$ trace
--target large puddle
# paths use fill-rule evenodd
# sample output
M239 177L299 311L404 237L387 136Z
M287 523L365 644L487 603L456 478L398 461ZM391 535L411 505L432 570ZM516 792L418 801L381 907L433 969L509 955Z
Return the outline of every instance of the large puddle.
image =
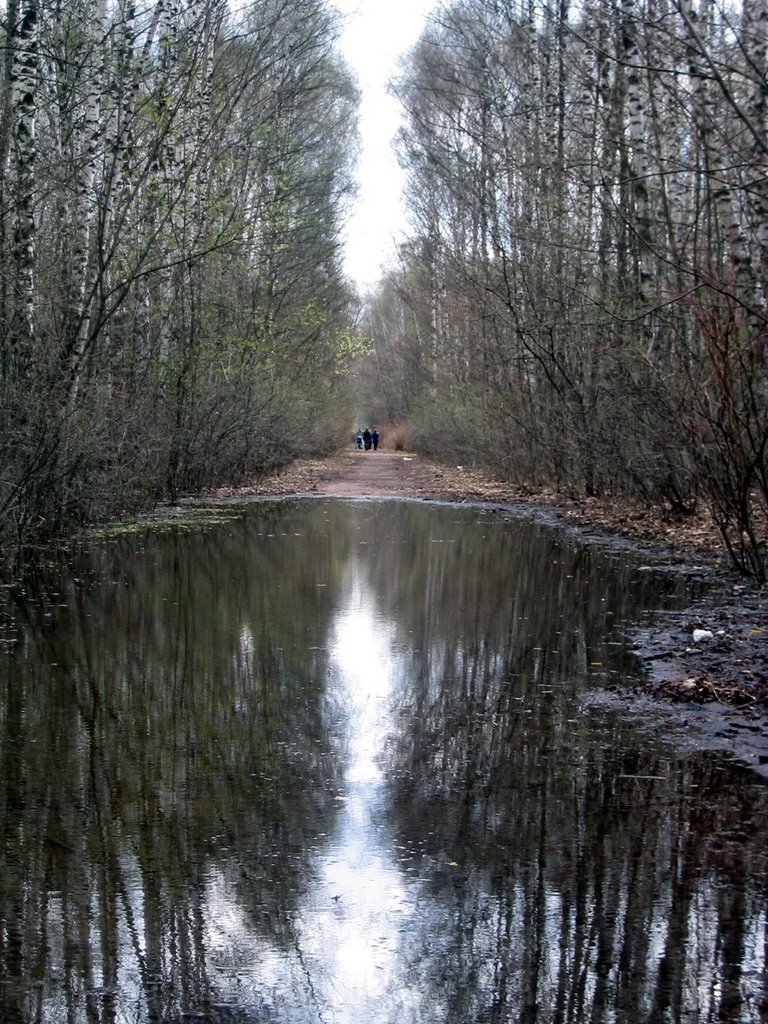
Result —
M673 579L501 513L420 503L313 500L259 503L218 527L98 542L65 566L47 564L35 581L9 592L0 628L0 884L0 1020L9 1024L180 1021L369 1024L764 1022L768 1015L767 786L755 775L713 755L680 754L663 732L588 699L605 685L623 685L639 670L624 642L624 628L647 610L676 606L687 598Z

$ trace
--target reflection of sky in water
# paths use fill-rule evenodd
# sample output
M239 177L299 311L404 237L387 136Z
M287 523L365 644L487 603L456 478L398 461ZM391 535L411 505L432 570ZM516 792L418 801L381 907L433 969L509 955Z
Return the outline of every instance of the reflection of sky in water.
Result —
M390 624L378 620L372 595L356 572L349 591L349 600L336 619L332 653L334 670L330 700L337 699L346 711L347 761L344 803L334 836L320 863L320 885L308 896L306 941L327 973L320 983L334 987L333 997L341 1014L337 1019L362 1020L359 1014L389 991L399 933L410 907L401 876L392 853L393 840L379 814L383 779L379 755L387 736L389 699L393 676Z
M410 878L408 890L394 855L394 841L382 813L383 777L381 757L390 723L391 692L396 673L392 622L382 621L358 563L350 565L345 604L338 610L330 638L331 669L326 697L328 723L339 732L339 748L346 763L334 835L318 837L316 871L299 906L298 917L294 924L298 938L295 950L265 949L261 938L248 934L249 928L226 881L217 873L208 880L211 904L209 944L223 977L237 972L237 1002L257 1004L291 1022L307 1019L357 1023L402 1013L409 1020L407 987L397 973L400 939L413 912L416 880Z

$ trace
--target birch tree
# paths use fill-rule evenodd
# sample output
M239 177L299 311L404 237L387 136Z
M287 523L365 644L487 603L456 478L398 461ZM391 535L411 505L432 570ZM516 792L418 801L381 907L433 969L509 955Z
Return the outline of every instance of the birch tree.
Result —
M0 446L0 529L56 531L75 518L90 519L208 483L239 479L290 459L299 447L336 444L344 417L339 355L349 326L352 299L341 274L340 242L354 143L355 89L335 50L337 24L319 1L264 0L235 16L223 0L164 0L141 7L132 0L12 0L7 5L0 149L3 155L2 206L3 428Z
M456 457L491 461L494 471L589 494L618 492L648 501L663 501L682 514L705 496L736 565L762 578L766 487L766 299L765 290L766 10L764 0L746 0L732 10L699 0L645 0L641 4L523 5L476 0L458 0L433 18L412 55L399 87L407 119L401 154L409 172L416 241L407 252L422 253L431 288L410 295L432 324L430 344L437 371L416 415L421 443L438 451L448 443Z
M39 48L38 43L40 13L37 0L19 0L8 9L7 36L7 60L10 66L8 88L9 96L5 106L7 121L2 132L10 149L11 173L7 176L12 186L7 193L12 214L12 260L5 288L6 322L6 344L10 346L5 362L24 370L29 356L29 344L35 333L35 278L36 264L35 173L37 159L38 85Z

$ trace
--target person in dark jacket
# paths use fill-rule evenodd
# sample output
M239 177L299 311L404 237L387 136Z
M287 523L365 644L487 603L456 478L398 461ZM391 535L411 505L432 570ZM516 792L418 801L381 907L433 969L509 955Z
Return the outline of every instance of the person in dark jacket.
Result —
M378 447L379 440L379 436L378 431L374 428L371 434L371 441L373 450L376 451Z
M363 438L364 448L367 452L371 447L371 432L367 426L363 432Z

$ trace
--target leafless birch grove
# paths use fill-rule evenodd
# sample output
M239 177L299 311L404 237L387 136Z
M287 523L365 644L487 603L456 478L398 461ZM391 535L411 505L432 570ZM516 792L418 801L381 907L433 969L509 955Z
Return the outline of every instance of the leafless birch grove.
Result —
M654 0L544 4L531 0L459 0L436 13L414 49L396 86L408 119L399 142L417 231L371 305L368 327L376 352L380 416L411 418L419 445L460 461L484 464L516 481L550 485L575 494L623 495L665 504L682 514L701 501L712 510L734 563L745 573L765 579L767 396L768 164L766 131L768 8L764 0Z
M264 0L231 13L225 0L8 0L0 10L3 52L0 225L0 540L18 540L132 509L203 486L246 479L300 453L338 444L344 344L348 336L350 296L341 272L340 231L350 189L357 100L355 86L336 53L337 21L318 0Z
M490 467L512 480L588 495L621 495L686 512L703 503L713 512L733 563L748 576L766 578L768 219L768 0L588 0L547 5L534 0L459 0L436 9L395 85L406 115L400 141L414 231L369 305L371 415L379 421L407 419L422 450ZM332 448L349 427L343 373L355 346L349 289L340 269L341 230L351 182L357 90L336 49L337 17L319 0L260 0L232 11L224 0L5 0L0 121L0 536L19 540L225 481L238 482L301 453Z

